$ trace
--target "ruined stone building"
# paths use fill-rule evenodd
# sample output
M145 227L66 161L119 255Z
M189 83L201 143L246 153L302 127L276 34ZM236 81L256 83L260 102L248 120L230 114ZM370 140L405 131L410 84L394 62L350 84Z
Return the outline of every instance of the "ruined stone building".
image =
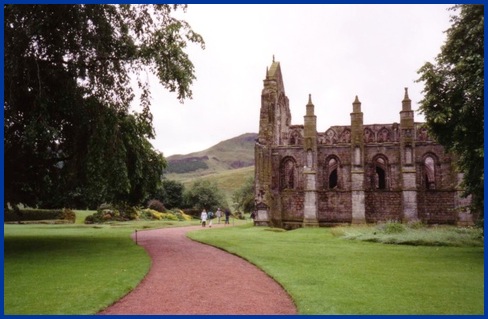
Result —
M346 126L333 126L323 131L317 131L313 102L310 95L306 105L303 125L292 125L288 98L285 93L282 75L279 62L274 61L267 71L261 98L259 134L255 147L255 199L257 212L256 225L266 225L290 229L305 226L321 226L348 223L370 223L393 220L406 222L419 220L431 224L457 224L469 215L458 212L469 204L469 200L461 197L462 190L458 187L463 176L455 171L453 156L445 152L443 147L431 138L423 124L414 121L414 113L406 88L401 104L399 123L381 124L364 124L360 101L357 96L352 104L351 123Z

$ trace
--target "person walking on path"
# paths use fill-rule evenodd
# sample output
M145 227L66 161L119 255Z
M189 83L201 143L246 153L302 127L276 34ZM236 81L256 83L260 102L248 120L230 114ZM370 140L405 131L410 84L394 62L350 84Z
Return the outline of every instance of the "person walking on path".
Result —
M222 212L220 208L218 208L216 212L216 215L218 224L220 224L222 215Z
M208 217L208 223L210 229L212 226L212 221L214 217L214 213L211 211L207 213Z
M229 209L226 209L225 212L225 224L229 224L229 221L230 213Z
M202 227L205 227L206 226L206 222L208 215L207 217L207 213L205 209L204 208L201 214L201 219Z

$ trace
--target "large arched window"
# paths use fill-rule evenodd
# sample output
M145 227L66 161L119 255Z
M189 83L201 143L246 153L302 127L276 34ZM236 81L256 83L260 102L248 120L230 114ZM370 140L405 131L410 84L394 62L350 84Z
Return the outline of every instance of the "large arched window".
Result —
M428 156L424 157L423 164L423 175L424 185L426 189L432 190L436 189L435 168L435 160L433 156L431 155L426 155Z
M297 174L296 161L291 157L287 157L281 162L280 169L280 185L281 189L295 189L297 186Z
M388 175L388 161L386 157L382 155L377 155L379 156L374 157L373 161L372 180L373 185L372 185L374 190L384 190L388 189L388 182L389 178Z
M328 189L336 189L340 188L339 177L339 160L336 156L331 156L326 159L325 176L326 177L325 182L325 188Z

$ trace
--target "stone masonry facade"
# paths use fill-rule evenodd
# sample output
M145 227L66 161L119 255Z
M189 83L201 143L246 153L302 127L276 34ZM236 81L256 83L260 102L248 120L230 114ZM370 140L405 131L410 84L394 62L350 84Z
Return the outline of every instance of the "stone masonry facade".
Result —
M468 224L473 223L466 211L471 199L461 197L460 183L463 177L454 168L455 158L444 151L443 147L432 139L423 123L415 123L407 88L401 103L400 122L388 124L364 124L360 101L357 96L352 104L351 124L347 126L333 126L324 131L317 131L314 106L310 95L306 105L303 125L292 125L288 98L285 93L280 64L274 61L267 70L261 97L259 134L255 147L255 199L257 216L254 224L292 229L299 227L359 223L372 223L388 221L400 221L404 222L421 221L427 224Z

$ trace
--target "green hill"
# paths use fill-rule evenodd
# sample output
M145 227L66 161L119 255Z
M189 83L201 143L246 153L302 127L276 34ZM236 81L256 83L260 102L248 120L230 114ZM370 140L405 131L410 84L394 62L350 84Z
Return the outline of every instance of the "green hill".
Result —
M226 196L229 203L231 205L231 197L233 192L241 187L248 177L254 177L254 149L255 141L257 137L257 133L247 133L221 142L205 150L184 155L175 155L167 158L168 164L165 175L167 179L175 180L184 184L186 188L190 187L197 179L215 181Z
M165 173L169 176L174 174L181 175L188 175L201 176L222 171L252 166L254 165L254 147L257 134L253 133L247 133L237 137L223 141L210 148L205 150L184 155L174 155L167 158L168 166Z

